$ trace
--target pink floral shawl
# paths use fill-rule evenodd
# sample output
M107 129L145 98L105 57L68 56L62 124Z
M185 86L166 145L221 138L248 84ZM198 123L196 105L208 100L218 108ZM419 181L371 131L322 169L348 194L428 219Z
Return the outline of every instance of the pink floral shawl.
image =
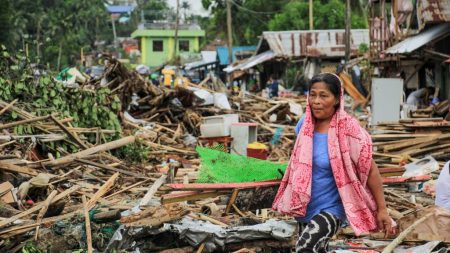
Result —
M370 135L360 126L357 120L353 118L344 111L343 86L341 82L340 106L331 120L328 132L328 151L332 170L348 221L357 235L377 230L376 214L377 206L373 196L367 186L368 175L372 164L372 144ZM304 216L311 196L312 160L312 151L314 128L314 121L309 104L307 104L305 120L296 140L290 161L275 198L272 208L284 214L295 216Z

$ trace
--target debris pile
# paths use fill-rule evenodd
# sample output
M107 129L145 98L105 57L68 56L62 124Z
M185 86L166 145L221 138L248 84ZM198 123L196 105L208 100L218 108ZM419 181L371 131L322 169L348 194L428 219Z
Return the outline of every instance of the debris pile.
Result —
M269 249L288 250L296 245L297 225L293 219L273 212L270 207L282 176L295 139L294 128L306 103L305 97L269 99L250 94L226 95L216 85L207 87L211 77L199 84L186 83L173 89L154 85L136 72L128 70L111 58L102 78L85 80L78 88L67 87L45 76L34 76L32 70L13 57L0 56L4 58L0 70L7 79L0 79L0 111L1 123L0 148L1 191L0 220L0 252L55 252L84 249L106 252L115 250L123 252L212 252L219 251L256 252ZM406 237L410 247L424 244L420 240L438 240L449 244L449 238L430 233L420 237L423 228L410 221L419 218L423 225L429 217L447 217L444 210L422 209L435 204L432 198L433 179L448 159L450 125L441 119L412 119L408 121L382 124L373 130L374 154L384 180L386 197L390 214L400 224L401 232L407 234L391 242L379 241L384 236L376 233L370 237L355 238L350 228L343 229L331 245L338 252L355 249L377 250L396 248ZM257 141L266 144L270 150L267 161L244 157L194 146L202 146L234 152L230 139L203 137L201 126L208 117L237 113L240 123L257 123ZM246 173L245 169L265 168L267 174L258 171L258 178ZM227 167L219 172L210 173L214 166ZM442 244L430 245L437 250Z

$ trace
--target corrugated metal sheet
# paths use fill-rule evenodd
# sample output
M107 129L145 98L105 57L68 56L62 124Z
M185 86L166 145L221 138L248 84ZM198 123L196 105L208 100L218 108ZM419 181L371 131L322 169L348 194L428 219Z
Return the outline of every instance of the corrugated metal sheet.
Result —
M275 54L274 55L273 51L269 50L264 52L257 55L255 55L247 59L235 66L229 66L222 70L228 73L238 70L245 70L250 68L254 66L274 58Z
M440 37L446 34L450 33L450 23L445 23L430 28L414 36L410 37L387 49L384 53L390 54L394 54L409 53Z
M262 40L267 41L271 50L274 52L277 57L303 57L307 56L318 57L345 57L345 29L337 29L335 30L290 31L268 32L263 32ZM369 29L351 29L351 36L352 41L351 46L351 50L352 54L356 54L359 47L362 43L369 45ZM259 43L261 48L263 43ZM256 51L259 52L260 48Z
M122 5L110 5L106 6L108 12L111 13L130 13L134 10L134 6Z
M418 0L417 5L417 16L419 24L419 28L422 29L428 24L432 24L446 22L450 22L450 0Z
M219 59L220 65L228 65L228 48L226 47L217 47L216 51ZM232 48L232 62L235 62L236 60L236 53L246 51L250 52L254 52L256 50L256 46L236 46Z

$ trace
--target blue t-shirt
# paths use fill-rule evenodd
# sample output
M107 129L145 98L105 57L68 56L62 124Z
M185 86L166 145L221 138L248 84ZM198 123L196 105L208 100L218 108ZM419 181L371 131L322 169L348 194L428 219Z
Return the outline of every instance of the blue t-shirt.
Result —
M304 217L297 217L296 219L300 222L308 222L316 215L323 211L326 211L336 216L343 221L345 221L346 217L344 208L338 191L329 160L327 140L328 138L328 134L315 132L313 138L313 167L311 191L311 199ZM304 116L299 121L295 129L296 136L298 134L304 121Z

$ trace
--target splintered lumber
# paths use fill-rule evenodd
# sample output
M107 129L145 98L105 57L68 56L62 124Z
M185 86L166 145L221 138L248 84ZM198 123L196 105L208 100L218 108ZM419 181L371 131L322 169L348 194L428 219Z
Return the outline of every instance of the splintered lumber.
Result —
M270 181L257 182L235 183L205 183L183 184L167 184L165 185L175 190L188 190L186 191L193 190L213 190L232 189L237 188L244 189L260 187L268 187L272 186L279 185L281 181L279 180L272 180Z
M29 175L33 176L37 176L38 174L39 173L35 170L27 167L20 166L10 163L4 162L0 162L0 170L4 170L6 171L20 173Z
M89 210L93 208L99 199L104 195L114 186L115 182L119 175L119 173L117 172L108 179L99 189L89 201L88 200L87 206L89 209Z
M118 140L106 143L93 147L84 150L73 154L68 155L52 161L45 162L44 165L52 167L66 164L72 162L76 159L83 158L90 155L100 152L106 151L118 148L134 142L136 137L132 136L128 136Z
M161 186L163 184L166 182L167 176L166 174L163 174L159 179L155 181L151 187L150 187L145 195L141 200L139 204L139 206L144 206L148 204L153 197L153 196Z
M85 164L93 166L107 170L121 173L122 174L127 175L138 178L146 178L146 176L141 174L135 173L130 171L119 169L113 167L108 165L102 164L87 160L83 159L75 159L75 161Z
M151 178L148 178L148 179L141 181L129 186L124 188L105 197L105 199L111 198L112 197L121 193L129 190L135 187L148 182L155 179Z
M63 123L62 123L52 115L50 116L53 122L54 121L69 137L71 137L73 141L75 141L78 145L84 149L88 149L90 147L83 142L82 142L76 134L72 132L66 127L65 127Z
M9 238L15 235L24 233L31 230L35 227L39 225L51 223L61 220L64 220L83 213L83 209L80 209L75 211L58 216L43 219L42 221L38 223L36 222L29 224L15 226L5 230L0 231L0 237L3 238Z
M11 217L2 221L0 221L0 227L2 227L21 218L33 213L39 210L43 207L45 203L41 202L31 208L18 214ZM52 204L62 199L76 191L80 189L80 188L81 187L76 185L72 187L59 194L54 198L51 200L51 204Z
M432 211L416 221L412 224L406 229L399 234L390 244L386 246L382 252L383 253L391 253L404 239L409 233L413 231L416 227L434 214Z
M231 209L232 206L236 200L237 197L240 189L236 188L233 191L228 203L226 207L225 213L229 213Z
M16 99L14 100L10 103L3 107L4 108L0 111L0 115L1 115L15 104L18 100L19 99Z
M121 217L121 211L119 210L114 210L110 211L93 214L93 221L97 222L98 223L104 223L119 220Z
M186 192L181 192L173 193L162 195L161 200L162 204L176 203L177 202L191 201L210 198L228 194L231 192L227 191L204 191L200 192L196 191L190 191Z
M55 190L53 190L49 196L47 198L44 203L42 208L39 212L36 219L36 223L40 223L41 222L43 217L47 211L50 204L52 200L56 195L58 192ZM39 231L40 226L38 225L36 228L35 232L35 236L34 239L36 240L38 239Z
M88 253L92 253L93 252L92 243L92 237L91 230L89 213L89 209L90 209L85 195L82 195L83 209L84 210L85 224L86 231L87 245Z
M36 117L29 119L27 119L19 121L9 123L1 125L0 126L0 130L9 128L14 127L20 125L21 125L38 121L40 121L48 119L52 116L48 115L46 116Z
M218 225L222 227L228 227L229 225L215 219L200 213L199 215L198 213L198 218L201 220L208 221L216 225Z

